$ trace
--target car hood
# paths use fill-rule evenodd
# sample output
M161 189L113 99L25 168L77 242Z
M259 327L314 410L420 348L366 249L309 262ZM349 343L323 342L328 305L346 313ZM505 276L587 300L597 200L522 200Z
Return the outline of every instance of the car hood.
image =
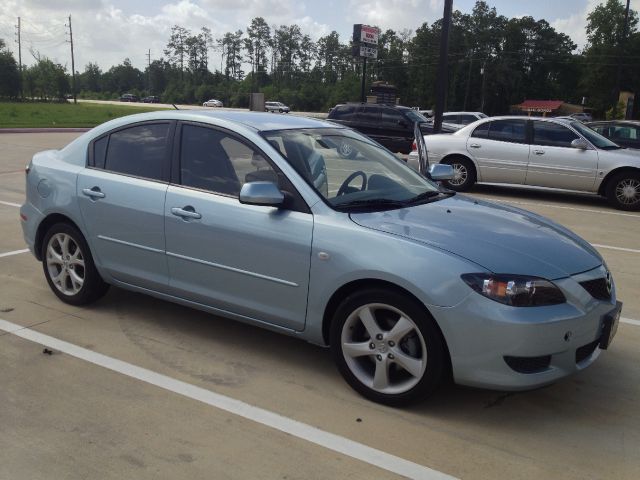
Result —
M401 209L377 212L351 213L351 219L361 226L401 236L439 248L469 260L494 273L506 273L536 276L552 280L593 269L602 264L602 259L596 250L585 241L567 229L543 217L521 209L489 203L460 195L456 195L447 199Z

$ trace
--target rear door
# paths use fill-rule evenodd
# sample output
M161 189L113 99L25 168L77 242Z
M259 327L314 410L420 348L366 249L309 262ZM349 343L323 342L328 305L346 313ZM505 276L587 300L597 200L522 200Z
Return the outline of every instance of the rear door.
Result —
M164 202L168 184L171 143L175 124L167 121L138 124L112 132L96 140L90 145L89 164L79 175L77 181L77 196L82 216L93 252L99 262L115 279L129 284L160 291L165 290L168 282L168 272L165 254L164 219Z
M467 151L474 157L479 168L479 181L486 182L521 184L525 182L529 157L529 148L526 131L527 119L501 119L483 123L476 127L467 141Z
M381 113L376 140L394 153L398 152L407 153L411 152L411 145L413 141L413 123L407 120L400 111L390 107L381 107Z
M591 147L585 150L572 147L571 142L581 137L567 126L551 121L534 120L530 159L526 179L526 184L531 185L578 190L591 190L594 185L597 173L598 159L598 152Z

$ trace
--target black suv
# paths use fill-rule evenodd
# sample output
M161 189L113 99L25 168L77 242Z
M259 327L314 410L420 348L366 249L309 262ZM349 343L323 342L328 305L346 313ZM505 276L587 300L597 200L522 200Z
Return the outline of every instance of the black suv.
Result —
M424 135L433 134L432 125L426 124L427 119L417 111L407 107L394 105L361 103L339 104L329 112L328 120L350 127L368 136L393 152L410 153L414 137L414 122L420 122L420 127ZM443 133L451 133L447 129L443 127Z

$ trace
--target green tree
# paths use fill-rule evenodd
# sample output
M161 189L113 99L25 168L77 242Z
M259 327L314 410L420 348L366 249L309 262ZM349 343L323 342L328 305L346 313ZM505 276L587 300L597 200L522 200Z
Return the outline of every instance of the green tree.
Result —
M4 40L0 38L0 97L3 97L13 99L18 97L20 93L20 78L19 67L11 51L7 49Z

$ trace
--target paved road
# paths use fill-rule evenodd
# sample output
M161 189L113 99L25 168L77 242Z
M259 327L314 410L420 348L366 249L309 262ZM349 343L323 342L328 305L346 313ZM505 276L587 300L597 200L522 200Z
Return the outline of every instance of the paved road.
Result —
M401 477L378 466L369 449L358 457L358 448L371 447L395 457L384 457L381 464L389 468L398 457L427 468L414 470L424 478L438 478L438 472L465 479L531 479L640 478L640 352L640 324L622 323L612 346L592 367L555 385L534 391L512 394L447 386L425 404L400 411L364 401L341 380L326 350L293 339L144 296L114 289L96 305L80 309L63 304L50 292L39 265L24 249L16 207L24 198L24 166L35 151L61 147L79 134L5 134L0 139L0 319L28 329L12 334L0 332L0 478L50 479L113 478L329 479L348 478L377 479ZM514 204L544 214L569 227L599 247L615 276L626 319L640 319L640 214L613 211L598 197L524 190L509 187L479 186L470 195ZM41 333L82 348L86 359L78 359L62 343L49 355L41 353L50 340L32 337ZM250 405L234 414L211 404L213 392ZM254 419L255 406L280 415L274 428ZM300 434L282 432L292 419L304 423ZM335 434L327 446L321 446L325 433ZM165 376L158 379L140 368Z

